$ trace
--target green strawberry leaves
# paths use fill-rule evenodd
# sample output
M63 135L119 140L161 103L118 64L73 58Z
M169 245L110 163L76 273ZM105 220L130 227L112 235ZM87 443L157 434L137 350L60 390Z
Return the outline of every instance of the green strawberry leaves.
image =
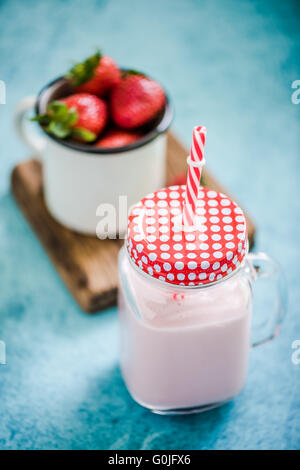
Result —
M80 63L75 64L65 76L65 78L69 79L73 87L77 87L88 81L93 78L96 67L100 64L101 56L100 50L98 50L94 55L89 57L84 61Z
M79 128L74 128L72 132L72 136L76 137L85 142L91 142L95 140L97 136L96 134L84 128L81 128L77 127Z
M125 78L128 76L132 75L136 75L144 77L146 77L146 75L145 74L134 69L126 69L128 70L123 70L122 73L122 77Z
M80 138L78 139L87 142L91 142L96 139L97 135L84 128L76 128L74 126L78 120L78 114L75 108L69 109L66 104L59 101L54 101L48 105L46 114L38 115L30 120L37 121L44 127L45 131L61 139L69 137Z
M78 118L78 116L77 112L75 108L69 109L66 104L60 101L54 101L48 105L47 110L47 115L50 120L62 123L67 127L69 127L73 125L77 122Z
M38 122L44 127L46 131L54 135L59 138L63 139L70 136L72 132L72 126L76 123L78 119L78 115L75 109L68 109L65 103L58 101L54 101L48 105L46 114L37 115L37 116L31 120Z
M67 138L70 134L70 130L64 126L64 124L60 122L50 122L46 129L47 131L48 132L52 134L61 139L63 139Z

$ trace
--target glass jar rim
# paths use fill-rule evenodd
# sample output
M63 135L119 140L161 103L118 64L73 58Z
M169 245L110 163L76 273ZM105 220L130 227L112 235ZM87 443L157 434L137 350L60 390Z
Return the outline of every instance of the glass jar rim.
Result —
M232 278L241 271L241 269L245 267L247 261L247 257L249 250L249 243L247 243L246 253L243 260L238 268L237 268L226 276L221 279L206 284L190 285L186 285L169 283L154 277L140 269L133 261L130 256L124 244L122 248L126 253L127 259L129 260L130 264L135 270L135 271L146 279L150 280L157 283L161 286L167 286L174 289L182 288L184 290L194 290L207 288L215 286L227 280Z

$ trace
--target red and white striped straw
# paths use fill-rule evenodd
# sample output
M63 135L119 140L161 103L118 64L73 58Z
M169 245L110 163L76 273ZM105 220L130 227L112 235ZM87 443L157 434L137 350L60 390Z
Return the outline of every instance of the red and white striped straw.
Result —
M207 129L202 126L196 126L193 130L193 137L191 149L191 153L187 160L189 165L187 179L185 199L183 210L183 221L185 227L191 227L193 224L196 212L196 208L200 183L201 173L202 166L205 164L204 153L204 149Z

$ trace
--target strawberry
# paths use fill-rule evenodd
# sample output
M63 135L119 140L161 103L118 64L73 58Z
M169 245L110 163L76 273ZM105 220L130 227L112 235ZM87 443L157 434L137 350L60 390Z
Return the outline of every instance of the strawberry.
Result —
M113 88L111 94L111 106L112 118L117 125L126 129L131 129L136 128L145 124L152 120L162 109L166 101L165 93L160 84L153 80L141 74L134 71L129 71L124 74L120 83Z
M69 79L76 92L84 92L94 94L102 97L106 95L110 90L113 87L120 81L121 76L119 68L112 58L108 56L102 56L98 50L97 53L84 61L84 62L76 64L65 77Z
M103 148L114 148L126 146L140 139L142 135L138 133L129 132L121 129L114 128L109 130L95 145L96 147Z
M107 104L97 96L86 93L79 93L53 102L48 105L46 114L36 116L33 120L38 121L44 127L46 131L62 139L70 137L80 141L89 142L94 141L106 125L108 113L107 110Z
M185 185L186 185L187 179L187 174L185 173L180 173L175 176L170 183L170 186Z

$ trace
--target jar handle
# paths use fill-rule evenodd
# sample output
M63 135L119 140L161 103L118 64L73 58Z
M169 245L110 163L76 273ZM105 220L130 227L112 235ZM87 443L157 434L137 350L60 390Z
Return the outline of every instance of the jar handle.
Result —
M260 252L261 253L249 253L247 257L249 273L252 281L263 279L270 279L273 281L275 289L274 295L276 303L275 307L271 313L267 318L264 327L265 325L267 331L264 337L256 340L252 342L252 348L266 343L272 340L278 335L282 321L287 309L287 285L285 277L278 263L273 259L264 253Z
M139 310L139 309L135 300L135 297L129 284L128 279L124 272L123 273L122 264L121 266L122 262L120 255L119 258L119 282L122 287L125 294L125 295L131 304L132 307L137 317L141 317ZM124 249L124 248L125 247L121 248Z

